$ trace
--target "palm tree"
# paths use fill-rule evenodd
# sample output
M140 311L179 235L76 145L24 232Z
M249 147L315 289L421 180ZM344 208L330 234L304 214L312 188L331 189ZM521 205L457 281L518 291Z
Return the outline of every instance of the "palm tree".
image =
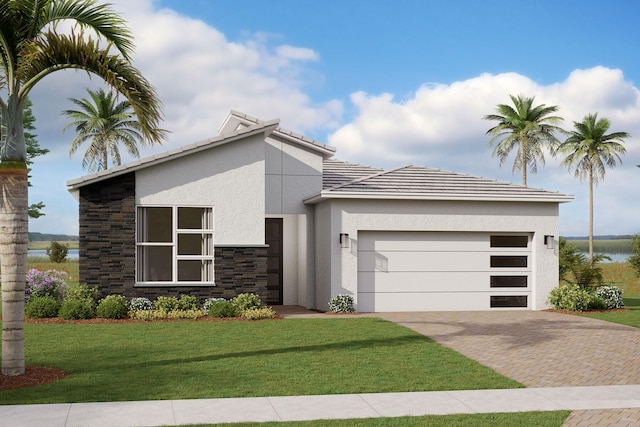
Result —
M74 126L78 134L71 143L70 155L74 154L83 142L90 141L89 146L86 151L81 165L90 172L94 172L108 168L108 158L111 157L113 166L121 165L121 158L118 144L122 143L130 155L139 158L137 143L144 143L140 123L135 119L129 100L124 100L116 104L116 98L112 92L106 92L102 89L95 91L87 89L91 100L84 98L80 100L72 98L71 101L81 108L78 110L65 110L62 114L73 120L64 130Z
M545 162L543 150L546 146L552 149L559 143L554 133L563 131L558 125L564 120L560 117L551 115L558 110L558 106L547 106L543 104L533 107L534 97L528 98L521 95L515 96L509 95L513 103L513 107L506 104L498 104L495 110L497 114L487 115L482 119L497 121L497 125L488 130L485 134L493 136L489 143L490 147L495 144L493 155L499 158L501 166L507 159L512 150L517 147L517 152L512 171L522 170L522 184L527 186L527 169L535 173L537 169L537 161Z
M123 19L106 4L99 5L95 0L1 0L0 8L0 104L3 133L0 140L0 241L0 261L2 292L2 364L1 371L3 375L19 375L24 373L24 291L26 275L28 210L27 157L23 121L23 109L29 93L44 77L56 71L64 69L84 70L101 78L130 101L141 124L141 132L150 143L159 142L164 138L164 132L156 126L162 118L161 105L153 87L130 62L133 49L132 36ZM58 33L56 25L62 21L75 24L70 33ZM98 39L89 35L85 30L97 35Z
M593 188L600 180L604 179L606 166L613 167L621 160L621 155L627 152L622 144L629 134L625 132L617 132L606 134L610 126L609 120L605 118L598 119L597 113L586 115L581 122L574 122L575 130L570 132L567 140L558 147L557 152L567 155L560 164L570 169L575 167L574 175L582 181L588 178L589 184L589 255L590 265L594 264L593 243Z

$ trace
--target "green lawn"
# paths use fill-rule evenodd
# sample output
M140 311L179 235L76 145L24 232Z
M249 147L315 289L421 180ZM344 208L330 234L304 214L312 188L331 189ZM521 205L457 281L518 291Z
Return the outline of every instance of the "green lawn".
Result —
M514 426L525 427L560 427L569 415L570 411L550 411L545 412L498 413L486 414L478 414L408 417L361 419L308 421L296 422L237 423L214 424L218 427L421 427L425 426L436 427L466 427L470 426L479 427L510 427ZM215 425L199 425L194 427L206 427Z
M0 392L0 402L10 404L204 398L258 396L331 394L470 389L513 388L522 387L519 383L499 375L488 368L401 326L375 318L350 318L346 319L291 319L251 322L209 322L203 321L106 324L25 324L27 365L58 367L72 373L67 378L51 384L30 388Z

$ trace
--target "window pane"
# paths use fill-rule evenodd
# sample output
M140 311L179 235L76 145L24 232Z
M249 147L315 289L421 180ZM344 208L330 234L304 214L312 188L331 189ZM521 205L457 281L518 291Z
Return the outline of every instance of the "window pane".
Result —
M209 260L178 260L178 281L192 281L196 282L207 281L213 281L212 274L212 262Z
M514 267L527 267L527 256L490 256L490 267L501 267L505 268Z
M490 287L494 288L511 287L527 287L527 276L490 276Z
M203 236L200 234L178 234L178 255L203 255Z
M172 281L172 248L169 246L140 246L138 249L138 281L148 282L151 281Z
M172 243L172 209L168 207L150 207L140 209L139 213L138 224L139 235L138 238L140 242L159 242Z
M512 247L517 248L522 247L526 248L528 245L528 236L525 235L521 236L497 235L495 236L490 236L490 247Z
M506 308L527 307L527 296L490 296L490 308Z
M204 229L203 224L204 214L205 208L181 207L178 210L178 229Z

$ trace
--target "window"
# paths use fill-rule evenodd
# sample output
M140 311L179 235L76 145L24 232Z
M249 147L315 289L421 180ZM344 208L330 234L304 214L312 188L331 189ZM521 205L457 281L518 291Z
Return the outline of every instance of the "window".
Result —
M527 256L501 255L492 255L490 258L490 266L493 267L503 268L522 267L527 267Z
M528 247L529 236L525 235L491 235L490 238L490 247L511 248L524 248Z
M213 213L212 208L200 207L139 207L137 211L137 249L136 258L137 282L142 283L174 284L213 283L214 279L213 270L214 253L213 246Z
M527 284L528 276L490 276L490 288L517 287L521 287L526 288Z
M527 296L522 295L520 296L490 296L490 308L514 308L527 307Z

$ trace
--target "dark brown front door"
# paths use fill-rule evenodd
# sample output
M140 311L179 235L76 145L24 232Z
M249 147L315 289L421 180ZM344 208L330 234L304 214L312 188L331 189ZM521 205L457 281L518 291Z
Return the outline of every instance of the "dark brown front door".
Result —
M283 267L283 218L265 218L265 244L269 245L267 252L267 288L268 292L267 299L267 304L278 305L283 305L283 279L282 275Z

